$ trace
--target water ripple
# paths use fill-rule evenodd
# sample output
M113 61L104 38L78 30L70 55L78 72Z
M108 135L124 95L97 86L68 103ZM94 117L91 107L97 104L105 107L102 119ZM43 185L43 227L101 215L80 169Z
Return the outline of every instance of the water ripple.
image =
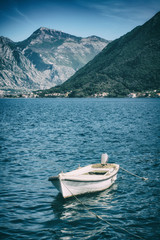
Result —
M160 130L160 99L154 99L0 99L0 121L1 125L0 138L0 214L0 239L16 240L21 239L39 239L76 240L80 239L93 240L108 239L113 240L126 239L135 240L136 238L117 228L113 228L102 221L98 220L84 209L81 204L72 198L64 200L47 180L49 176L56 175L63 170L64 172L77 168L79 164L83 166L100 161L101 152L107 152L110 157L110 161L119 163L122 167L138 175L146 177L150 180L144 182L120 170L118 176L117 182L109 189L100 193L87 194L78 198L92 211L116 226L123 227L127 230L148 240L160 240L159 224L160 220L159 210L160 194L159 186L160 180Z

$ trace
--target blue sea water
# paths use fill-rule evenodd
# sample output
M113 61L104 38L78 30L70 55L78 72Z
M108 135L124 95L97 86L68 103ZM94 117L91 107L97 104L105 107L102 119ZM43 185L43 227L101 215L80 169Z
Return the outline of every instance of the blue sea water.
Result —
M118 240L139 239L118 228L118 226L146 240L160 240L160 99L125 99L0 99L0 239L16 240L23 239L69 240L74 239L98 240L103 239ZM48 177L55 175L62 171L64 172L76 169L79 165L84 166L88 164L100 162L102 152L107 152L109 156L109 161L117 163L122 167L139 176L147 177L149 181L144 181L120 170L115 184L107 190L102 192L80 196L79 198L90 210L104 219L105 221L101 221L91 214L74 198L64 200L48 180ZM115 226L108 225L106 221Z

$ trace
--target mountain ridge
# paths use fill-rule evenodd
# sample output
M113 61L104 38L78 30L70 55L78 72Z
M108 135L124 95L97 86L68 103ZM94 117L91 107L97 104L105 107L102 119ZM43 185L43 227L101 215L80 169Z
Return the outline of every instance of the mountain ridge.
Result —
M69 79L61 85L46 91L49 94L58 92L62 93L69 92L71 97L86 97L105 92L106 96L115 97L117 96L121 97L126 96L131 92L140 92L149 90L160 89L160 16L160 11L155 16L141 26L135 28L126 34L110 43L92 60L78 71Z
M9 39L4 37L0 37L0 89L23 89L27 90L44 89L52 87L65 81L79 69L83 66L89 61L97 54L107 45L109 41L98 37L91 37L85 38L73 36L73 35L52 29L42 27L34 31L28 38L23 41L15 42Z

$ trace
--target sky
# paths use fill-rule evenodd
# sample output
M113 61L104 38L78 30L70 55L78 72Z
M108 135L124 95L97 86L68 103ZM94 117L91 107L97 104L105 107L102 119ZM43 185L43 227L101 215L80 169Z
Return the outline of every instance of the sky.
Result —
M45 27L65 32L76 36L85 37L95 35L110 40L116 39L130 31L137 26L143 24L153 16L160 10L160 0L0 0L0 36L7 37L14 41L21 41L27 38L40 27Z

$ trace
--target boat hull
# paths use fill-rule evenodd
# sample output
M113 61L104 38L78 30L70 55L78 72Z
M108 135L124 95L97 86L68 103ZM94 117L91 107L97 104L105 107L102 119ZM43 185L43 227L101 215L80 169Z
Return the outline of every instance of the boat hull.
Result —
M81 177L76 177L76 174L71 175L70 173L66 174L60 174L56 177L53 177L49 178L49 181L53 182L52 183L58 190L62 195L65 198L71 197L75 195L79 195L87 193L96 192L102 191L108 188L114 183L117 178L117 173L119 169L119 165L115 164L114 164L116 167L112 173L105 176L101 176L95 177L96 176L83 175L82 173ZM78 173L78 170L76 170L72 172L74 173ZM85 172L85 166L84 169L80 170Z
M87 182L74 181L62 180L60 182L61 188L59 189L62 194L63 197L66 198L76 195L79 195L89 193L102 191L108 188L114 183L117 178L117 175L116 175L109 179L96 182L89 181Z

